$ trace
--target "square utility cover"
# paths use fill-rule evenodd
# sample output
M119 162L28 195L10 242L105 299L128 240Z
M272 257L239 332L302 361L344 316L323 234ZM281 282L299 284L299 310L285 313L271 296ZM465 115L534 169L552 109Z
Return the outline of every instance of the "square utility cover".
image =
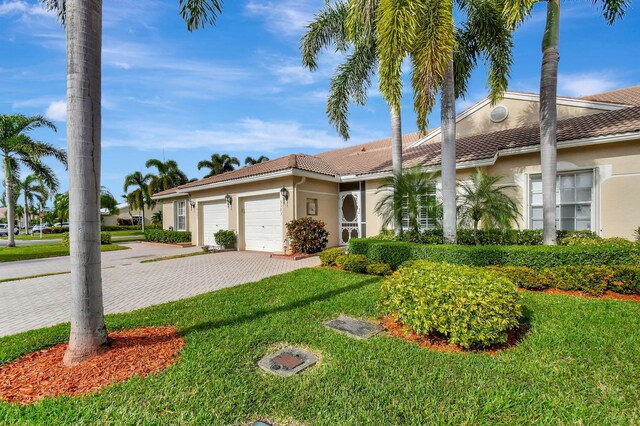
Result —
M338 318L324 323L326 327L331 328L337 331L358 339L366 339L380 333L383 329L380 325L374 324L343 315L340 315Z
M317 357L304 349L292 347L287 347L275 353L266 356L258 362L258 366L268 372L277 375L287 377L298 373L317 362Z

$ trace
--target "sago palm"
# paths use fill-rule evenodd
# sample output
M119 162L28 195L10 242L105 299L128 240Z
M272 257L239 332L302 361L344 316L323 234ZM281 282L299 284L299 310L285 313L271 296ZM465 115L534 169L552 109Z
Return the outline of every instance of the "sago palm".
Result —
M459 185L460 196L459 215L459 223L464 226L472 226L473 234L476 245L480 244L477 233L480 224L486 229L509 230L521 215L517 203L508 193L514 191L519 187L511 184L500 184L504 176L489 176L483 169L476 169L470 180Z
M245 166L253 165L268 161L269 161L269 158L263 155L260 156L256 158L249 156L246 157L244 162Z
M41 116L26 116L19 114L13 115L0 115L0 153L4 174L4 183L7 201L7 220L10 225L8 229L8 247L15 247L13 227L15 222L14 211L15 206L14 183L20 179L20 166L23 166L40 177L43 183L49 187L57 185L57 179L52 168L41 161L46 157L52 157L67 165L67 157L65 152L48 143L36 140L30 136L31 131L41 128L46 128L56 131L55 125L47 119Z
M155 203L151 198L150 187L150 183L154 179L152 174L143 175L139 170L126 176L125 178L123 187L126 194L126 200L130 207L130 212L136 210L141 211L142 217L141 223L143 232L145 228L145 206L151 208ZM128 191L130 187L135 187L134 191L128 192Z
M339 52L346 55L344 63L340 64L331 80L326 112L330 122L345 140L349 139L349 107L351 103L362 105L366 102L368 89L379 65L376 53L376 7L369 8L367 13L357 15L349 13L349 5L341 0L335 3L326 3L324 8L318 12L314 19L307 27L307 31L301 41L302 62L305 67L313 71L317 69L318 56L323 50L333 46ZM390 105L392 170L395 175L399 175L402 170L402 134L400 105ZM395 223L395 234L401 233L401 224ZM368 3L377 6L378 0L373 0Z
M441 167L444 240L448 243L456 243L456 123L455 100L465 93L468 80L479 59L485 59L489 69L488 83L492 100L497 102L506 88L511 60L512 36L503 16L500 0L453 0L433 1L413 0L379 0L378 4L373 0L349 0L351 22L365 22L361 17L371 15L373 9L377 9L377 56L380 62L380 89L391 108L399 108L402 95L402 64L406 57L410 58L412 66L411 77L414 94L414 108L417 114L417 123L420 130L425 132L427 125L427 116L435 105L437 93L441 93ZM465 18L456 28L453 17L455 8Z
M393 223L400 224L402 234L402 224L405 218L408 224L408 230L419 232L421 227L420 220L421 213L426 213L427 217L437 219L438 209L435 193L437 178L435 174L423 172L419 166L401 172L385 179L375 194L381 194L381 197L375 206L375 211L382 219L384 228Z
M155 168L158 174L151 175L150 186L151 195L152 194L170 189L188 182L188 178L184 172L179 167L176 161L172 160L163 161L156 159L149 159L145 164L145 168Z
M203 168L209 169L209 173L204 176L205 178L221 174L226 172L233 171L235 167L240 165L238 158L231 156L227 154L221 154L215 153L211 155L211 160L203 160L197 163L197 167L199 171Z
M545 28L542 43L542 51L543 55L541 68L539 110L543 208L543 222L544 244L556 244L556 197L557 161L557 85L559 58L560 14L560 0L547 0L547 11ZM526 19L530 15L536 0L503 0L505 4L504 12L511 24L516 25ZM606 22L611 25L624 16L626 9L630 7L630 1L624 0L592 0L593 5L601 9Z
M71 328L69 344L64 356L64 364L68 366L74 365L94 356L108 344L107 331L105 326L101 276L99 200L101 148L101 68L102 46L102 0L43 0L46 7L56 12L66 31L67 73L67 135L70 163L69 185L72 191L70 210L71 218L70 240L71 270ZM218 0L178 0L180 14L190 31L209 25L213 25L222 9L222 2Z

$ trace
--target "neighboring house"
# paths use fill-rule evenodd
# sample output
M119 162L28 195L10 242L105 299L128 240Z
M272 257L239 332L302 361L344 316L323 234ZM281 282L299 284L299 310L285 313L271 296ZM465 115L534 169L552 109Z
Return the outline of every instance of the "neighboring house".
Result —
M313 155L294 154L186 184L153 196L163 208L164 228L192 231L192 242L197 245L214 244L213 234L220 229L234 229L238 234L239 250L282 252L285 244L284 224L294 218L310 216L324 221L330 234L329 246L345 245L350 238L379 234L382 220L373 212L379 196L376 192L383 178L391 174L390 138ZM640 223L640 86L579 98L558 97L558 229L589 229L604 237L618 236L629 238ZM491 175L505 175L505 183L515 183L519 189L514 195L520 200L522 219L518 227L525 229L542 228L542 220L538 112L538 94L507 92L499 105L492 107L488 99L484 99L457 116L457 156L458 180L467 179L475 167L484 168ZM438 170L440 160L440 128L423 135L412 133L404 136L404 167L420 165L427 170ZM425 215L421 220L425 228L433 225L434 221Z
M110 214L107 209L101 209L102 226L118 226L118 219L127 220L131 221L135 225L141 224L142 215L142 211L131 211L128 203L118 204L119 213L115 215ZM145 216L145 225L151 224L151 219L154 213L161 211L162 206L160 204L156 204L152 209L145 208L144 214Z

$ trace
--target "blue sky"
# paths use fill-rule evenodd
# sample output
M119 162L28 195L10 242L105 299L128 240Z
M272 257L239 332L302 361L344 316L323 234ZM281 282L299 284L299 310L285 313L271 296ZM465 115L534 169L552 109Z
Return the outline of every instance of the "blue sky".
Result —
M389 136L387 108L374 83L366 107L353 106L351 116L352 140L344 143L328 123L324 113L330 75L342 58L331 51L322 56L320 69L312 74L300 66L299 41L306 25L325 0L228 0L216 27L189 33L179 17L177 0L106 0L104 12L103 73L103 183L120 199L123 177L134 170L145 171L144 164L148 158L175 159L190 177L201 177L205 173L196 169L196 163L214 152L227 153L238 157L266 155L272 158L294 152L313 153ZM45 114L59 126L58 132L38 132L36 136L61 147L65 147L65 55L63 30L52 15L41 8L38 2L22 0L0 0L0 113ZM640 84L640 45L637 32L640 22L637 10L630 10L624 20L612 27L607 25L590 1L564 1L561 31L559 93L568 96L580 96ZM541 57L540 43L544 22L544 5L538 4L528 22L517 31L510 89L537 92ZM459 111L486 96L486 72L481 68L474 73L467 99L457 101ZM406 95L402 131L411 132L416 129L410 94ZM52 163L58 172L65 191L67 177L62 167ZM438 126L438 112L430 116L430 126Z

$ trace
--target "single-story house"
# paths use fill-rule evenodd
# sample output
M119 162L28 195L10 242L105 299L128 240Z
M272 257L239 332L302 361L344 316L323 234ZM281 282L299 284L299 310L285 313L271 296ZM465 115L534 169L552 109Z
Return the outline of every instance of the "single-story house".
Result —
M119 212L118 214L112 214L106 209L101 209L101 220L103 226L119 226L118 219L131 221L135 225L140 225L142 220L142 211L131 211L128 203L124 203L117 205ZM152 208L145 208L144 215L145 225L151 224L152 216L157 212L162 210L162 206L157 204Z
M380 195L376 193L384 178L391 175L390 138L313 155L294 154L186 184L157 194L153 197L162 207L165 228L192 231L192 242L197 245L214 244L213 234L220 229L232 229L238 233L238 250L282 252L285 246L285 223L294 218L310 216L324 221L330 234L329 246L345 245L350 238L377 235L383 222L373 210ZM591 230L604 237L630 237L640 223L640 85L580 98L558 97L558 228L570 230ZM518 225L521 229L541 229L542 221L538 112L539 96L531 93L507 92L501 102L494 106L486 98L457 115L457 158L458 180L466 180L476 167L484 168L489 175L505 175L504 183L514 183L518 189L515 194L521 206L522 219ZM440 161L440 128L426 134L414 133L404 135L403 162L405 167L420 165L426 170L438 170ZM433 220L423 217L423 227L433 226Z

